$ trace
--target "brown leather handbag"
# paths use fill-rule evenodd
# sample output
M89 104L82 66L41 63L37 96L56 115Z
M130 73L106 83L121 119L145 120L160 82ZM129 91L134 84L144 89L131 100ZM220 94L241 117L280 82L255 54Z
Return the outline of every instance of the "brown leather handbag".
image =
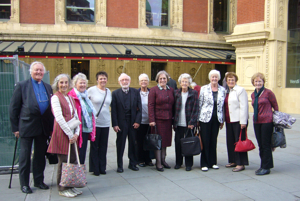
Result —
M200 126L196 126L195 129L195 137L196 135L199 139L200 143L201 151L203 150L203 146L201 136L201 130Z

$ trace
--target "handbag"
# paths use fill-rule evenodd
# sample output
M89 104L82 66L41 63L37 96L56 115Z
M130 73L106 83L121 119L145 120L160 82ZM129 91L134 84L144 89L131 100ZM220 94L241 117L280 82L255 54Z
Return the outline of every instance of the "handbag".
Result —
M284 129L276 126L274 127L274 131L272 135L272 148L278 147L280 146L281 148L285 148L286 146L286 140L284 132Z
M181 143L181 152L182 156L190 156L199 155L201 152L201 148L200 141L198 136L194 136L192 129L187 129L187 131L184 137L180 139ZM191 136L192 137L187 137L187 136L190 132Z
M150 126L149 127L147 133L144 138L143 147L143 148L145 151L148 150L161 150L162 142L162 138L158 133L157 135L157 130L155 125L155 132L154 134L150 134L149 132Z
M68 125L71 130L73 130L78 127L81 123L76 113L75 106L74 108L73 101L69 98L70 101L74 111L74 117L67 122Z
M79 159L77 144L76 143L74 144L77 162L79 164L71 164L70 161L70 155L71 143L69 143L68 159L67 162L62 164L62 168L61 181L59 185L65 187L79 187L77 188L84 187L86 184L86 171L85 164L80 164Z
M239 141L235 143L235 150L233 151L238 152L247 152L252 150L255 149L255 145L253 143L249 138L248 140L247 134L247 130L245 127L245 136L246 138L243 142L241 139L242 131L243 129L240 130L240 132Z
M200 126L197 126L195 129L195 137L196 135L199 139L200 143L201 151L203 150L203 145L201 135L201 130Z

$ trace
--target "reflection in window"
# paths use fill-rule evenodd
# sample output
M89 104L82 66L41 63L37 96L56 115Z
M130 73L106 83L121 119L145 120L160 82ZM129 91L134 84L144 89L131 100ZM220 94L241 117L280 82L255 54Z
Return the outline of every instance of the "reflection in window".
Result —
M215 32L228 32L228 0L214 0L213 11L213 27Z
M9 0L1 0L0 3L0 19L10 19L11 13L11 1Z
M164 70L165 70L167 63L160 63L152 62L151 65L151 81L155 81L155 78L158 72Z
M95 0L67 0L66 12L67 18L66 16L67 21L76 22L94 22L94 8Z
M146 22L147 26L168 27L169 23L169 0L146 0Z
M72 60L71 63L71 76L72 78L77 74L80 72L86 75L88 80L89 80L89 69L90 61L88 60Z
M290 0L289 2L288 19L288 36L287 57L287 64L286 83L286 87L293 88L300 88L300 0Z

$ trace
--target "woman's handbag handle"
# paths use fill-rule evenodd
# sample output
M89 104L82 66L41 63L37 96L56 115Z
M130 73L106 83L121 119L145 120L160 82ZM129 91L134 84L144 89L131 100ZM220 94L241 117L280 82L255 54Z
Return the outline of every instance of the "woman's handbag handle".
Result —
M192 138L194 135L192 131L192 129L188 128L184 136L185 139L189 133L190 130L191 136Z
M154 129L155 127L155 134L159 134L157 132L157 128L155 124ZM147 135L149 133L149 129L154 126L149 126L147 131Z
M245 131L245 139L248 139L247 134L247 129L245 128L244 127ZM240 132L239 141L241 141L242 130L244 129L241 129Z
M74 144L76 156L77 161L79 168L81 166L79 158L78 150L76 142ZM71 143L69 143L68 158L67 164L69 165L70 163L70 155L71 147Z

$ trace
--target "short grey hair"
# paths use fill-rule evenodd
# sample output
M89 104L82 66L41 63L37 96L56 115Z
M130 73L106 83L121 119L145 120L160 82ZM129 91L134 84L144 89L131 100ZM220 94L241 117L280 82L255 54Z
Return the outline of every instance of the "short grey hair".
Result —
M67 74L61 74L59 75L55 78L53 83L52 85L52 89L57 91L59 90L58 85L59 80L64 77L67 77L68 79L68 85L69 83L68 89L71 89L72 88L72 84L70 76Z
M143 73L140 75L139 76L139 80L140 82L142 78L145 77L146 77L149 82L149 78L147 74Z
M194 82L193 82L189 85L192 87L194 87L198 85Z
M210 71L208 75L208 77L209 81L212 75L217 75L218 76L218 80L222 79L221 78L220 72L217 70L214 69Z
M88 81L86 75L82 73L78 73L78 74L74 76L72 80L73 84L73 86L76 86L77 81L80 79L82 79L86 81L86 84L88 84Z
M131 77L125 73L121 73L118 79L119 82L121 77L121 76L126 75L129 79L130 81L131 79Z
M46 69L43 63L38 61L33 62L31 63L29 71L31 75L33 67L37 64L41 64L43 66L44 70L45 73L46 71Z
M155 79L156 82L158 83L159 76L162 74L166 74L165 75L167 78L167 83L169 80L170 76L166 71L162 70L163 71L159 71L156 76Z
M190 85L192 83L192 79L190 75L186 73L184 73L180 75L178 79L179 84L180 84L182 79L188 79Z

